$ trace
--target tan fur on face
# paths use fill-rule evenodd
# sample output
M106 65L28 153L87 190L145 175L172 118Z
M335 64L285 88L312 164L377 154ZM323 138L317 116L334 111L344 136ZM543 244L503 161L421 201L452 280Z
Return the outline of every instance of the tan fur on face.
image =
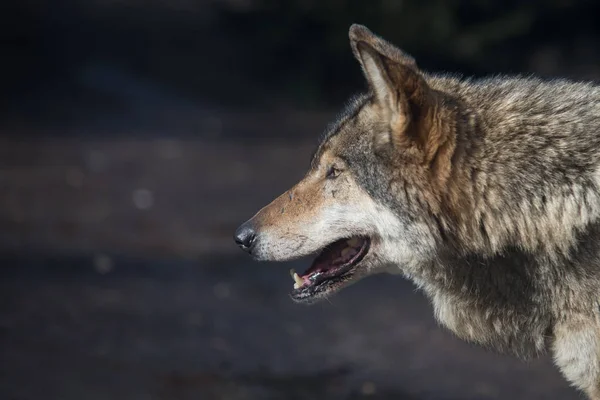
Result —
M316 168L311 169L303 179L293 187L266 206L254 217L257 230L269 230L279 234L285 235L287 231L295 231L294 227L298 226L315 219L319 212L328 202L335 198L335 190L328 188L326 175L328 167L337 162L330 153L324 153L321 157L320 161Z
M251 220L259 234L255 251L257 257L272 260L282 260L295 258L310 254L341 238L364 234L367 230L366 226L362 229L358 226L348 223L357 217L362 203L364 208L368 208L370 199L356 184L350 174L343 171L345 167L343 161L326 149L320 156L319 160L302 180L291 189L258 212ZM334 166L342 171L336 179L327 179L327 171Z

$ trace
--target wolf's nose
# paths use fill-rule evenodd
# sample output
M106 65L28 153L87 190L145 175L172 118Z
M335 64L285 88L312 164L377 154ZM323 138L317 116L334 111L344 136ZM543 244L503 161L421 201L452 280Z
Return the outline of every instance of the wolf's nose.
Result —
M256 233L250 224L244 223L237 229L234 235L234 239L238 246L245 251L250 253L256 237Z

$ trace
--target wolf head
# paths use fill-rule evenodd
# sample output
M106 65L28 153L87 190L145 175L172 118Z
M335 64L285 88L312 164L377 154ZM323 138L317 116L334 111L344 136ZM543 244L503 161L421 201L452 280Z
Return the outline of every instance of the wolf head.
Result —
M431 88L424 73L419 70L413 58L360 25L352 25L349 32L351 48L361 67L370 91L353 99L335 123L330 126L312 159L309 170L303 179L238 228L235 234L236 243L258 260L283 261L318 253L310 269L301 275L292 271L295 282L291 297L297 301L308 302L323 298L361 278L378 272L394 270L409 275L424 262L432 259L440 233L436 216L442 211L446 184L452 172L451 159L456 146L455 113L451 100L444 94Z

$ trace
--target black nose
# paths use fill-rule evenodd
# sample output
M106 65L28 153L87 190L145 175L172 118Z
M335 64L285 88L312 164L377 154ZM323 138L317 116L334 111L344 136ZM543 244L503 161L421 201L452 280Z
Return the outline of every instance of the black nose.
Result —
M241 249L250 253L256 237L256 233L251 225L247 223L243 223L235 232L234 237L235 242L239 245Z

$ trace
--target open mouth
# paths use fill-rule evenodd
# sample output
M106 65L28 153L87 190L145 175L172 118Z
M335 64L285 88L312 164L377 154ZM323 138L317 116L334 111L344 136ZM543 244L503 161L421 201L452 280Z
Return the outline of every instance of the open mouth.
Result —
M294 289L291 294L293 299L300 300L310 297L318 292L325 289L329 284L344 280L349 275L362 260L369 250L370 244L370 239L365 237L353 237L339 240L325 247L315 259L309 269L301 275L300 275L292 269L290 273L295 282Z

